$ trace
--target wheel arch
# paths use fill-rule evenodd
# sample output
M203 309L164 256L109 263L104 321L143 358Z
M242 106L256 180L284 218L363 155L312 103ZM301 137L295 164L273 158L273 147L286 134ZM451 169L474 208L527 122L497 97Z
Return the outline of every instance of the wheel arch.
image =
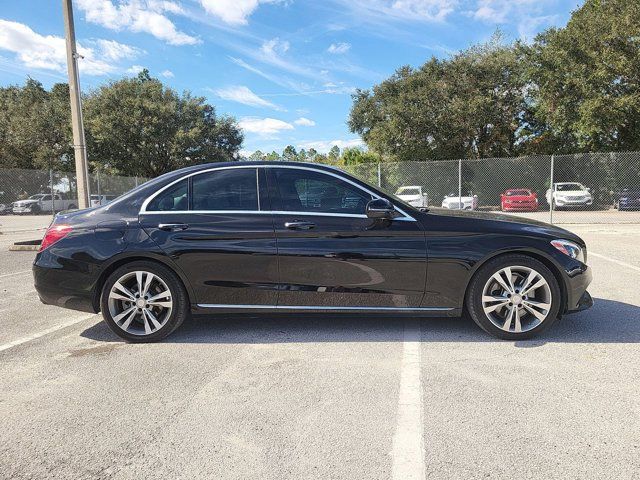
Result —
M124 252L123 254L116 256L104 267L99 276L94 291L92 302L96 312L100 311L100 299L104 285L109 275L122 266L137 261L147 261L159 264L169 269L176 274L186 291L190 304L194 304L195 296L192 286L184 274L173 264L166 257L148 252L141 253L139 252Z
M558 283L561 293L561 302L559 315L564 314L567 308L567 286L563 277L559 266L548 256L539 250L523 248L517 248L506 251L496 251L476 263L471 271L466 283L461 307L462 311L466 310L467 298L469 287L473 279L478 273L481 268L488 262L500 257L517 254L528 256L543 263L551 271Z

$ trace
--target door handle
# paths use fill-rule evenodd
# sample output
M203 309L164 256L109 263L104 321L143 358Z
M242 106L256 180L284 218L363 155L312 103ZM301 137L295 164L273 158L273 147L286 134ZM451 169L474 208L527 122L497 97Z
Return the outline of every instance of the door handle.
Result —
M186 230L188 227L188 225L183 223L177 223L173 224L159 224L158 227L160 230L167 231L175 231Z
M311 222L301 221L296 221L292 222L287 222L283 225L288 229L295 230L309 230L314 228L315 224Z

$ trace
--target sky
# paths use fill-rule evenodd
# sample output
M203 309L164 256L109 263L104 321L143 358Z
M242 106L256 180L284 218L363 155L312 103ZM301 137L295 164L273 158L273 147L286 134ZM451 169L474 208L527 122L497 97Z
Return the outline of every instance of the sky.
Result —
M133 76L144 67L172 88L205 97L221 114L235 116L245 135L242 153L280 151L287 145L327 152L334 144L341 148L364 145L358 136L349 132L347 121L354 89L369 89L406 64L417 68L433 56L445 58L489 38L499 28L507 40L531 41L537 33L553 26L563 26L582 1L578 0L153 0L73 0L80 62L81 87L86 91L125 76ZM40 81L47 87L67 80L61 0L0 0L0 86L23 83L28 76Z

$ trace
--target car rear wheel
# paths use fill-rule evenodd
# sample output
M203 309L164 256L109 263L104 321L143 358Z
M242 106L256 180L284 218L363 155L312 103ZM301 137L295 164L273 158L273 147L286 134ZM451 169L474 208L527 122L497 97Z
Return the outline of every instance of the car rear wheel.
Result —
M469 315L483 330L498 338L510 340L520 340L530 338L549 328L557 319L561 303L561 291L555 276L542 262L525 255L515 254L499 257L490 261L479 270L472 280L467 293L466 304Z
M101 310L106 323L119 337L131 342L152 342L161 340L178 328L187 316L189 304L187 295L183 286L176 274L166 267L153 262L138 261L120 267L109 276L103 287L101 299Z

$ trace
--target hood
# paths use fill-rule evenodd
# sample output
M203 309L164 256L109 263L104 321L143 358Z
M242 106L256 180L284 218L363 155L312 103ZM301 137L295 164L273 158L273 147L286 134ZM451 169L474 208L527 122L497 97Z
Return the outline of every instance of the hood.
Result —
M405 199L418 198L422 196L419 194L396 194L395 196L399 198L404 200Z
M28 199L24 200L20 200L15 202L14 203L19 206L23 206L33 204L38 203L39 200L33 199Z
M591 194L589 191L585 190L573 190L571 191L556 191L556 195L561 196L573 197L577 196L581 197L586 196Z
M532 200L537 197L533 195L513 195L509 196L503 196L502 198L505 200L515 200L519 201L526 200Z
M511 232L521 234L528 234L565 239L576 242L584 247L585 243L580 237L569 231L559 227L544 222L522 217L498 213L463 210L452 210L440 208L429 208L429 215L469 220L468 231L476 231L480 229L489 229L504 232Z

